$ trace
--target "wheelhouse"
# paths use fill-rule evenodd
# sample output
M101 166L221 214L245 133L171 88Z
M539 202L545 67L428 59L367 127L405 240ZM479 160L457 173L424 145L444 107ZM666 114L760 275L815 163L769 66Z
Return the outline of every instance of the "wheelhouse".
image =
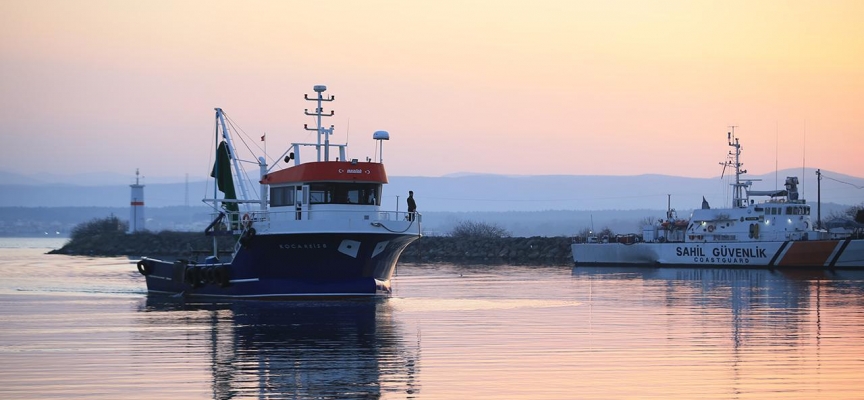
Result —
M269 202L271 207L293 207L299 204L312 206L319 205L347 205L380 206L381 202L382 186L387 183L387 177L382 164L373 162L338 161L334 162L315 162L299 165L265 175L260 182L269 186Z

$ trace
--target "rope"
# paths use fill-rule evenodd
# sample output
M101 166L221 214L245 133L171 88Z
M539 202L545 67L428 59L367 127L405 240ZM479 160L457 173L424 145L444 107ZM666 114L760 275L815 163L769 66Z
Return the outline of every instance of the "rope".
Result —
M378 222L375 222L371 223L372 226L381 227L388 231L388 232L395 233L404 233L408 231L413 225L417 217L415 215L415 219L410 221L410 224L404 230L400 231L393 230L387 227L382 223Z
M856 188L857 189L864 189L864 187L860 186L847 182L836 179L829 177L824 174L822 174L822 177L836 182L844 184L849 185Z

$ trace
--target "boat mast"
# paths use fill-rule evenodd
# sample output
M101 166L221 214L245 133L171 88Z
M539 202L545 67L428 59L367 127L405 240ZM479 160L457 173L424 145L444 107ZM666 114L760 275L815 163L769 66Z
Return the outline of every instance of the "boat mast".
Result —
M821 169L817 169L815 172L817 176L817 216L816 229L822 229L821 214L821 182L822 178Z
M728 141L728 145L735 148L734 153L734 162L728 158L724 163L720 163L726 167L733 167L735 171L735 183L731 184L733 187L733 208L747 208L746 199L743 195L744 187L749 185L749 183L741 183L740 176L748 172L740 168L744 165L740 162L741 146L738 139L734 134L734 129L738 126L730 126L730 130L727 135ZM729 151L729 156L733 155L733 151Z
M314 98L309 98L308 94L304 94L305 100L318 102L314 113L310 113L307 108L304 111L305 115L316 116L317 128L310 128L304 123L304 129L311 131L317 131L317 143L316 147L317 153L317 161L322 161L321 152L321 142L322 134L324 137L324 161L329 161L329 136L333 134L334 126L332 125L328 128L322 128L322 117L334 116L334 111L331 110L328 114L323 113L322 102L327 102L335 100L335 96L324 97L323 92L327 90L326 85L316 85L312 88L318 95Z
M228 148L229 156L233 164L233 171L235 186L239 185L241 193L242 200L249 200L245 186L243 183L239 161L236 157L235 151L228 128L225 122L224 114L221 108L215 108L217 118L222 127L222 136L225 141ZM244 204L244 208L248 209L248 205Z

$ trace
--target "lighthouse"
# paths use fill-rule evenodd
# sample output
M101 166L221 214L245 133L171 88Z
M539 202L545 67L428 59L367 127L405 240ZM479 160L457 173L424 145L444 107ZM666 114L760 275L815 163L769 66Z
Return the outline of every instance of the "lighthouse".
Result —
M134 233L145 230L144 205L144 185L140 183L140 174L138 169L136 167L136 180L135 184L130 185L131 191L129 229L128 233Z

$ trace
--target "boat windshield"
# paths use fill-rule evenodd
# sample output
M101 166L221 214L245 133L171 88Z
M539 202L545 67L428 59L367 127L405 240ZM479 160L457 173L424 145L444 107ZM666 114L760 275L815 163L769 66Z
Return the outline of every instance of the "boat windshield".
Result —
M373 183L316 183L309 185L310 189L310 204L348 204L371 205L380 205L380 200L381 184Z

